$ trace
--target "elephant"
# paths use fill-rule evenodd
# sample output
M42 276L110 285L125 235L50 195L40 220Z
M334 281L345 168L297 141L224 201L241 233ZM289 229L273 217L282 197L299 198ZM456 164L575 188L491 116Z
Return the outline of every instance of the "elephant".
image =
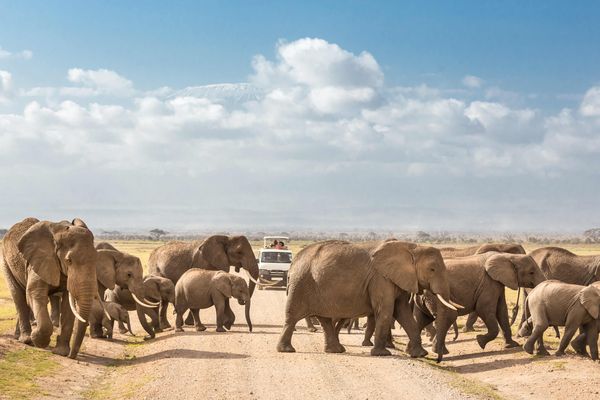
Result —
M482 350L492 340L496 338L499 332L498 323L500 324L507 348L520 345L513 340L508 317L508 312L505 297L505 286L515 290L521 287L533 288L546 279L538 266L532 258L526 255L492 252L488 252L483 254L445 260L450 289L451 300L461 303L465 307L457 312L450 312L444 307L440 308L438 299L427 292L422 296L417 296L413 313L421 330L435 319L437 332L435 342L439 343L439 334L445 335L450 327L449 323L453 323L458 315L463 315L474 312L483 320L487 328L487 333L483 335L477 335L477 341Z
M235 317L226 299L233 297L237 299L240 305L244 305L250 298L249 289L245 280L236 275L221 271L210 271L197 268L192 268L185 272L178 281L175 290L176 332L183 332L183 313L190 308L194 319L196 331L203 331L207 329L199 320L199 309L209 308L214 305L216 310L216 332L225 332L224 326L229 330L233 324Z
M447 247L439 249L444 259L458 257L464 257L478 254L482 254L491 251L515 254L526 254L525 249L521 245L514 243L486 243L486 244L467 247L465 248L459 248Z
M559 356L564 355L565 350L576 331L581 327L585 331L592 360L598 360L598 322L600 306L600 288L595 285L585 286L566 283L556 280L548 280L532 290L527 299L527 306L524 310L530 310L530 317L525 322L532 325L532 332L523 347L526 352L533 355L535 341L538 345L536 353L541 356L549 354L543 343L543 334L549 325L560 326L565 326L565 331L555 355ZM581 354L582 349L575 344L574 348ZM583 343L583 352L585 352L585 343Z
M579 256L565 249L557 247L543 247L528 253L537 263L548 280L557 280L567 283L585 286L600 281L600 255L592 256ZM531 332L526 328L520 330L518 333L526 336ZM528 294L526 290L522 303L525 304ZM522 328L525 320L525 314L522 314L521 325Z
M115 302L104 302L103 304L95 300L90 317L90 336L93 338L107 338L112 339L113 335L114 320L127 325L127 330L131 335L135 336L132 331L128 312L123 306Z
M161 306L160 311L161 312L158 326L154 326L155 330L161 330L170 328L171 326L168 321L166 311L169 303L175 305L175 286L171 280L160 276L152 275L144 276L144 283L145 299L154 302L160 302ZM151 308L152 312L156 312L154 308Z
M188 242L170 242L154 250L150 255L148 265L150 274L166 277L176 284L182 275L191 268L229 272L230 266L234 266L236 272L243 268L249 276L249 292L251 298L259 278L258 264L254 253L248 239L244 236L233 236L213 235L202 241ZM250 300L245 303L245 310L246 322L250 321ZM166 316L166 310L161 309L160 314ZM249 322L250 332L252 329Z
M402 325L410 339L406 349L412 358L427 355L421 344L421 339L409 305L410 294L429 289L441 298L446 306L456 310L455 306L449 303L449 287L444 262L438 249L390 239L382 242L371 242L359 244L335 240L314 243L306 247L298 253L290 268L284 326L277 345L277 352L296 352L291 341L296 322L308 316L317 316L325 334L325 352L334 353L344 352L332 320L337 319L348 319L373 314L375 318L375 344L371 351L372 356L386 356L392 354L385 348L393 317Z
M117 301L124 306L128 310L143 310L154 307L158 307L159 303L146 298L142 264L139 258L124 252L103 247L103 242L97 246L98 258L96 266L96 272L98 280L99 297L103 299L106 290L113 290L117 286L122 290L127 290L133 303L126 305ZM101 320L95 320L95 326L90 328L92 331L97 332L101 331ZM147 324L142 323L142 325L150 335L155 334Z
M525 249L520 244L512 243L487 243L482 245L472 246L464 248L454 248L450 247L442 248L440 250L444 259L449 258L471 256L469 255L482 254L491 251L515 254L526 254ZM470 332L475 330L474 325L477 320L477 313L470 313L463 328L463 332ZM518 304L513 311L514 317L518 311ZM459 329L455 325L455 330Z
M60 330L53 353L76 359L85 335L94 299L98 297L96 269L98 254L93 244L94 236L83 221L77 217L72 222L64 221L58 222L40 221L35 218L27 218L11 227L3 238L0 257L0 264L17 310L19 341L43 348L48 347L53 331L53 325L49 315L47 305L52 294L62 292L62 300L60 322ZM30 322L31 311L37 324L33 329ZM75 327L75 335L71 344L71 336Z

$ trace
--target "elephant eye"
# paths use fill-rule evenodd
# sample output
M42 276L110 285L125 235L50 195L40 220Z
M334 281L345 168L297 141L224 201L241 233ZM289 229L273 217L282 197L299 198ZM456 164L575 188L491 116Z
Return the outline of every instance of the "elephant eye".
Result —
M127 275L128 278L131 278L132 277L132 273L130 272L128 272Z

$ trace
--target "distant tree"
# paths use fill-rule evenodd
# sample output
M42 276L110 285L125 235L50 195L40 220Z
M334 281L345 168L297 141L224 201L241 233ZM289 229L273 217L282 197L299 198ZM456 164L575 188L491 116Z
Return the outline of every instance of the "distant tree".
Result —
M431 235L426 232L422 231L418 231L416 234L416 240L420 242L423 242L431 240Z
M339 235L339 239L342 240L347 240L349 235L348 234L344 232L340 232Z
M375 232L371 231L366 234L366 239L369 240L376 240L378 236Z
M584 235L586 242L589 242L596 243L600 242L600 228L593 228L595 229L590 229L585 231L583 235Z
M151 239L156 241L160 240L160 238L168 233L168 232L165 231L157 228L150 231Z

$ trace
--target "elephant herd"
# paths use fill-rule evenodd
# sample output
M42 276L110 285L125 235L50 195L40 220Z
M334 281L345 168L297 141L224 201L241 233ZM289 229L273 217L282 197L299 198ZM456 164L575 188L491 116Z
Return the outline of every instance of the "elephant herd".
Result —
M479 317L487 330L476 337L482 349L502 331L506 348L520 346L512 337L511 326L516 317L516 308L511 322L505 296L505 287L524 293L519 336L529 336L523 347L529 353L548 354L543 342L543 333L550 326L565 328L557 354L561 355L569 344L580 354L597 359L600 297L600 256L577 256L562 248L548 247L526 253L522 246L515 244L489 244L462 249L432 247L390 239L371 242L324 241L311 244L298 253L290 267L283 329L276 347L278 352L294 352L292 337L298 320L317 318L324 332L326 352L339 353L346 351L338 337L343 325L350 325L359 317L368 317L363 345L372 347L371 356L391 355L389 348L394 346L391 333L394 322L398 322L408 336L406 351L413 358L427 355L421 340L423 329L429 333L439 363L447 353L446 336L460 315L469 315L465 330L471 330ZM54 353L76 358L89 325L92 338L111 338L115 320L121 333L132 332L128 311L135 311L148 339L170 326L167 317L167 306L173 303L176 315L176 331L182 331L185 311L190 311L185 322L199 331L206 330L199 317L199 309L215 307L218 332L230 329L236 320L229 304L231 296L243 305L248 329L252 332L251 300L259 279L258 263L247 237L214 235L197 242L170 242L155 249L149 257L147 276L138 257L120 251L108 243L94 243L94 236L82 220L51 222L27 218L10 228L0 244L0 265L17 310L16 338L21 342L45 348L49 345L54 326L59 329ZM228 270L247 273L248 282Z
M598 358L598 342L600 294L600 256L578 256L562 248L552 247L541 248L527 254L521 245L513 244L488 244L463 249L445 248L440 249L390 239L377 242L355 243L334 240L311 244L299 252L290 269L284 327L276 347L279 352L295 352L291 341L297 321L317 317L325 335L325 352L340 353L346 350L339 340L340 328L357 317L368 317L363 345L372 346L371 355L382 356L391 354L386 347L392 347L391 330L395 320L404 329L409 339L405 351L413 358L428 354L421 344L421 332L427 328L439 363L448 352L445 344L447 332L456 322L458 315L469 315L466 330L472 330L472 324L480 317L488 331L475 337L482 349L502 331L506 348L521 346L512 337L511 326L519 309L514 309L511 323L505 296L505 287L523 292L523 313L519 336L530 336L522 348L531 354L537 342L537 354L547 354L543 341L543 333L550 326L564 326L565 330L556 355L562 355L569 342L578 354L587 355L588 346L593 360ZM369 339L374 332L374 346ZM578 329L580 334L571 342Z
M169 303L175 304L179 322L183 313L189 308L197 329L202 330L198 309L215 305L219 323L229 329L236 319L229 305L229 297L236 297L245 307L246 320L251 331L250 299L258 282L258 265L251 246L245 236L212 236L203 241L190 243L170 242L154 250L148 261L149 275L145 276L140 258L120 251L108 243L95 244L93 234L82 220L51 222L28 217L12 226L5 235L0 246L0 265L17 311L16 338L21 342L43 348L48 347L55 326L59 329L54 353L76 359L88 326L92 338L112 337L114 322L118 321L120 333L131 332L128 311L135 311L147 335L143 339L153 339L156 333L170 326L166 316ZM205 290L213 303L198 304L182 295L186 292L197 292ZM210 279L187 279L188 272L206 269ZM228 274L231 265L238 272L242 269L248 274L249 284L237 276ZM179 300L176 293L182 293Z

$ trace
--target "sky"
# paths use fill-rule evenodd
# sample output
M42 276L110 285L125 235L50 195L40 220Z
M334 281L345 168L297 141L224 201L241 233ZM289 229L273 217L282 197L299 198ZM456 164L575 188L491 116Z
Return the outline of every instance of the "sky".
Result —
M0 227L7 227L27 216L56 220L81 217L94 229L243 230L339 230L580 231L600 225L600 27L598 2L369 2L365 1L130 2L110 1L0 2Z

